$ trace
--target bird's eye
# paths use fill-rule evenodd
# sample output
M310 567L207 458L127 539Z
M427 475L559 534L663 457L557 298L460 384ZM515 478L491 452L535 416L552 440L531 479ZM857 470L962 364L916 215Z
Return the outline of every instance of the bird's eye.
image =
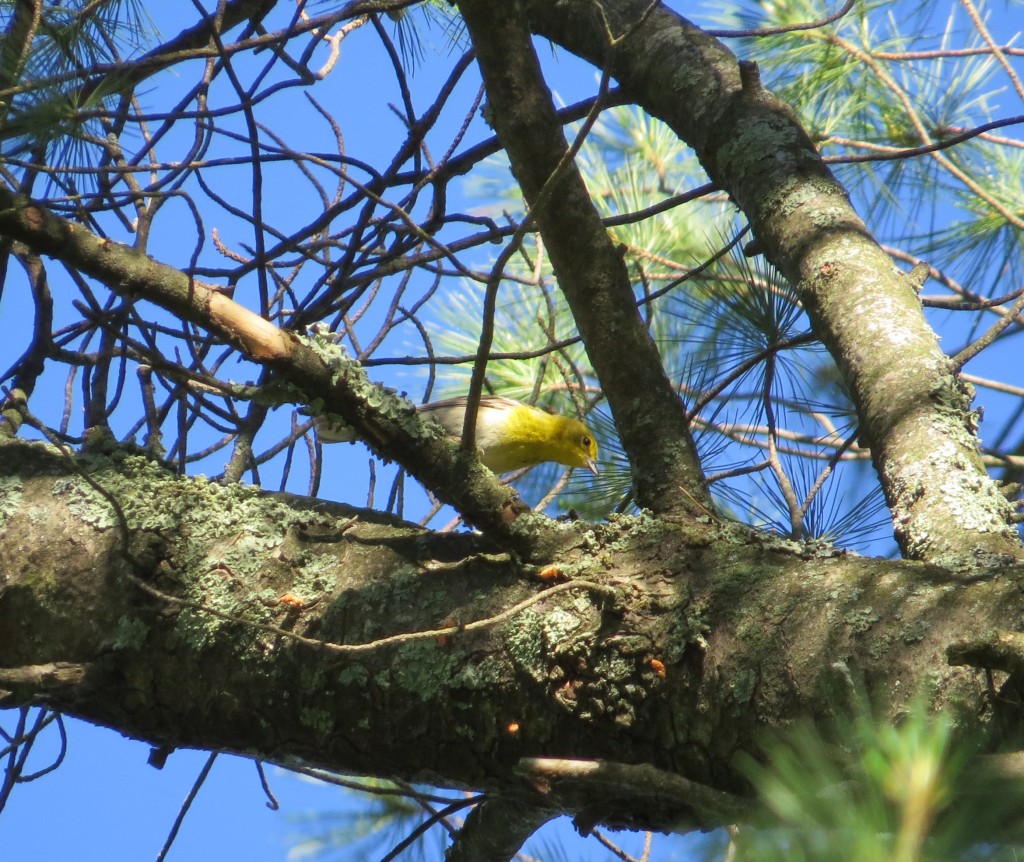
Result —
M591 438L585 435L582 439L582 444L585 448L589 448L592 444Z

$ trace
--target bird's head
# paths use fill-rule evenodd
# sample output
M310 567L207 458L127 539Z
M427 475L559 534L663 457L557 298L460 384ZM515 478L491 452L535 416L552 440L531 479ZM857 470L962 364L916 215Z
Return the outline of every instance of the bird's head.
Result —
M577 467L585 467L595 475L599 473L597 462L598 447L594 435L584 423L576 419L561 417L562 421L557 434L557 443L559 450L559 457L553 459L568 466Z

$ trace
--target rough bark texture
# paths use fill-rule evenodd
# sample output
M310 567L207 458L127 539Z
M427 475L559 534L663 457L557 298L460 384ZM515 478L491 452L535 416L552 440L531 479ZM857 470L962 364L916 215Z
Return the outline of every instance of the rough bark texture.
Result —
M1016 569L978 571L970 581L937 567L867 559L775 541L729 526L697 539L649 516L561 527L573 546L553 561L568 580L552 586L535 578L537 570L469 535L435 535L408 524L322 502L175 477L140 456L87 457L80 462L125 512L127 535L111 503L45 444L9 443L0 453L0 637L6 705L42 703L161 745L222 749L284 762L296 759L334 769L498 790L530 791L535 785L522 775L522 758L585 758L648 765L729 794L745 790L734 766L737 751L757 751L756 734L802 714L823 715L835 706L835 680L862 679L870 692L896 712L915 694L926 668L935 701L973 720L988 702L983 674L946 665L945 647L977 626L1013 628L1024 612ZM715 824L686 800L642 798L602 815L613 822L671 827Z
M459 833L458 839L446 855L446 862L479 862L496 859L512 859L528 837L557 813L550 809L538 807L517 795L507 799L488 799L476 806L469 815Z
M682 403L664 371L658 349L637 312L631 282L621 252L610 239L574 161L566 158L569 150L550 92L544 82L526 23L516 3L492 3L487 0L463 0L459 5L472 38L487 91L491 121L509 157L512 170L544 238L546 249L590 358L615 417L620 439L633 467L638 504L661 514L675 512L687 516L706 514L712 509Z
M730 50L671 11L643 0L528 0L532 29L613 74L640 106L666 122L693 149L711 178L725 189L749 219L760 249L797 288L818 335L829 349L850 386L866 440L893 515L894 532L907 557L949 564L975 556L1002 554L1021 557L1020 541L1008 521L1010 508L981 464L967 390L957 379L923 315L911 283L876 244L787 105L762 88L753 63L742 67ZM612 45L608 37L626 36Z
M0 189L0 232L126 295L139 295L237 345L284 380L282 399L317 399L485 530L485 535L436 535L371 512L174 476L136 455L82 456L89 482L49 446L9 442L0 453L0 705L45 704L163 746L218 749L341 770L489 789L527 801L529 815L510 819L500 804L476 814L482 844L505 850L551 811L588 809L587 786L602 788L588 821L682 829L733 821L745 784L735 765L738 752L756 752L759 733L800 716L827 714L855 680L896 713L928 682L933 701L970 721L1008 704L1007 725L1019 724L1012 697L991 697L984 673L946 663L947 649L957 661L1000 669L996 687L1010 689L1024 664L1024 644L1010 636L1024 618L1018 566L968 567L964 562L1020 556L1020 544L977 457L967 401L920 314L912 288L877 248L795 120L723 46L648 0L523 0L531 28L611 71L637 102L672 125L751 220L762 251L799 287L804 304L852 388L904 549L910 555L959 567L877 561L784 542L705 518L618 517L605 524L555 524L535 516L504 523L511 492L418 423L409 409L322 345L283 335L172 269L54 217L31 202ZM618 399L616 418L638 470L642 498L671 513L673 487L692 493L700 470L681 456L680 408L649 361L632 367L636 314L624 301L622 264L597 233L561 232L577 214L536 213L604 387ZM564 147L536 81L529 111L495 119L528 197L540 193ZM476 25L488 86L516 88L530 72L530 58L512 53L502 82L500 41ZM557 758L612 762L571 770ZM500 4L465 3L484 16Z

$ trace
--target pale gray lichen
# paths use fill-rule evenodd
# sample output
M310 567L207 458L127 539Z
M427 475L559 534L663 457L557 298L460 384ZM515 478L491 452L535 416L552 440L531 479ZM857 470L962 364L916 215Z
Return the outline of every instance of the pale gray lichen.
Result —
M23 484L20 478L13 476L0 476L0 527L4 524L7 517L12 516L20 507L22 500Z
M422 701L428 701L437 697L440 690L449 685L457 667L457 658L445 652L435 641L419 641L400 645L391 667L391 679L404 690L419 697Z
M856 634L861 634L869 630L873 624L879 621L880 617L874 613L872 606L859 609L851 610L844 615L843 622L853 630Z

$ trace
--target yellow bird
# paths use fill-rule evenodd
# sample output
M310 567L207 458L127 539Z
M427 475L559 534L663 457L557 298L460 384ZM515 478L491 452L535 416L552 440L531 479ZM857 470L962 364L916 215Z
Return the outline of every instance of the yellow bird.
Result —
M503 473L549 461L572 467L584 467L597 474L597 446L594 436L584 423L576 419L548 413L538 408L504 397L486 396L481 398L477 412L476 441L482 463L496 473ZM423 418L435 421L450 435L457 438L462 434L467 400L465 395L418 406L417 411ZM322 442L353 442L357 437L350 427L322 418L317 420L318 435Z

